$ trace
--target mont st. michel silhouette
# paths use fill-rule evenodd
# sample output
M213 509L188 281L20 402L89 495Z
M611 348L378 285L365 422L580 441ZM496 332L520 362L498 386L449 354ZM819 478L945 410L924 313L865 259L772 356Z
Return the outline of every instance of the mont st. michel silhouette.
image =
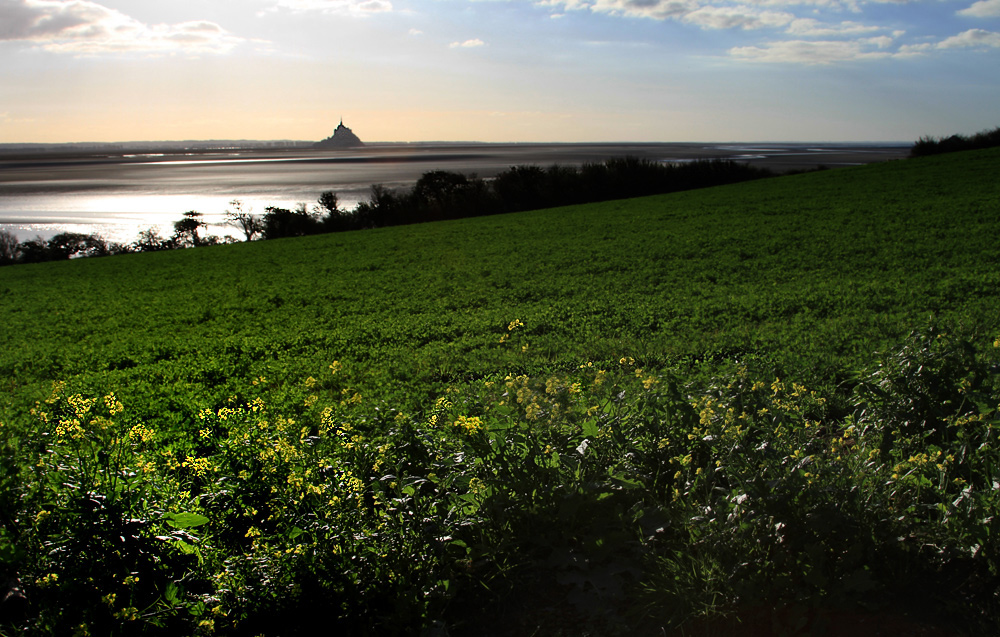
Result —
M357 135L355 135L351 129L345 126L342 119L332 136L314 144L312 148L321 149L341 149L362 147L364 144Z

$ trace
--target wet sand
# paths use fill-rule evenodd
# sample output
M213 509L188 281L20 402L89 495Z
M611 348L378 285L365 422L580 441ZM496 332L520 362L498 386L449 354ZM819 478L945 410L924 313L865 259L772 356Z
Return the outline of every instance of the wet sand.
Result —
M359 149L332 151L317 151L305 149L203 150L182 152L152 148L118 153L40 152L0 153L0 195L41 191L46 188L77 189L104 188L139 177L160 178L165 170L176 170L180 176L191 177L193 168L202 169L207 175L240 172L250 176L264 177L263 172L275 170L283 184L290 173L299 173L304 186L314 183L318 169L328 167L332 170L358 168L352 172L369 173L368 183L383 183L376 178L384 177L393 182L412 179L429 170L454 170L489 177L513 165L578 165L616 157L631 156L658 161L680 161L731 159L781 172L864 164L907 157L909 145L849 144L701 144L679 143L619 144L375 144Z
M907 156L910 145L872 144L716 144L670 143L626 144L525 144L415 143L411 144L372 144L360 149L332 151L295 148L187 150L149 148L114 151L87 152L54 150L0 153L0 224L23 238L37 234L48 236L61 231L95 232L129 241L142 227L157 226L169 232L170 223L186 210L200 210L211 223L221 224L230 201L239 198L261 213L266 205L291 208L299 202L313 202L325 189L337 192L343 207L350 209L368 197L372 183L392 188L408 188L428 170L447 170L489 178L514 165L575 166L627 155L666 163L728 158L781 173L827 167L832 168L898 159Z

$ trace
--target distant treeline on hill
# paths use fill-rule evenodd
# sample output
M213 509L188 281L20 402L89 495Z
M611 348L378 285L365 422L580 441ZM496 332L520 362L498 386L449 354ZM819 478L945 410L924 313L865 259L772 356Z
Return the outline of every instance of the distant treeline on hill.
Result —
M353 210L340 209L336 192L324 191L311 208L302 202L293 210L269 206L261 216L247 211L237 199L232 202L233 210L227 211L228 223L242 231L247 241L364 229L497 214L666 193L727 184L772 176L772 171L729 160L701 160L688 163L666 163L631 157L625 157L574 167L554 165L545 169L534 165L511 167L491 179L440 170L424 173L410 191L395 191L379 184L372 185L369 200L358 204ZM204 246L235 240L199 234L207 226L199 212L190 211L174 224L174 235L164 239L153 229L144 230L132 244L111 243L97 236L64 232L46 241L40 237L21 243L7 231L0 231L0 265Z
M982 131L971 136L955 135L944 138L935 138L927 136L920 138L913 146L910 153L911 157L918 157L960 151L981 149L1000 146L1000 126L994 129Z

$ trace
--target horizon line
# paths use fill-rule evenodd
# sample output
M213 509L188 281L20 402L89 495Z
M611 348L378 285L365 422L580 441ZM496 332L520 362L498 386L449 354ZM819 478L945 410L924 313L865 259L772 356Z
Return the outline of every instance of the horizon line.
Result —
M654 141L619 140L611 141L498 141L454 140L378 141L364 142L364 146L381 145L448 144L501 145L645 145L671 144L858 144L911 145L916 142L909 140L874 140L870 139L838 140L809 139L803 140L782 139L770 140L761 139L739 140ZM39 142L0 142L0 148L16 146L24 147L35 146L96 146L139 145L222 144L300 144L305 145L318 143L312 140L278 139L209 139L87 141Z

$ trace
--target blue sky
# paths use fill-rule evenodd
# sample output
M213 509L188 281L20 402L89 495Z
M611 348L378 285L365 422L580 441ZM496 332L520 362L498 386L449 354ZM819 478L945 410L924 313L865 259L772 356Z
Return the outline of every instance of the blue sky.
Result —
M1000 125L1000 0L479 0L0 0L0 142L113 141L175 139L320 139L329 135L341 117L365 141L475 140L490 141L912 141L921 136L971 133Z

